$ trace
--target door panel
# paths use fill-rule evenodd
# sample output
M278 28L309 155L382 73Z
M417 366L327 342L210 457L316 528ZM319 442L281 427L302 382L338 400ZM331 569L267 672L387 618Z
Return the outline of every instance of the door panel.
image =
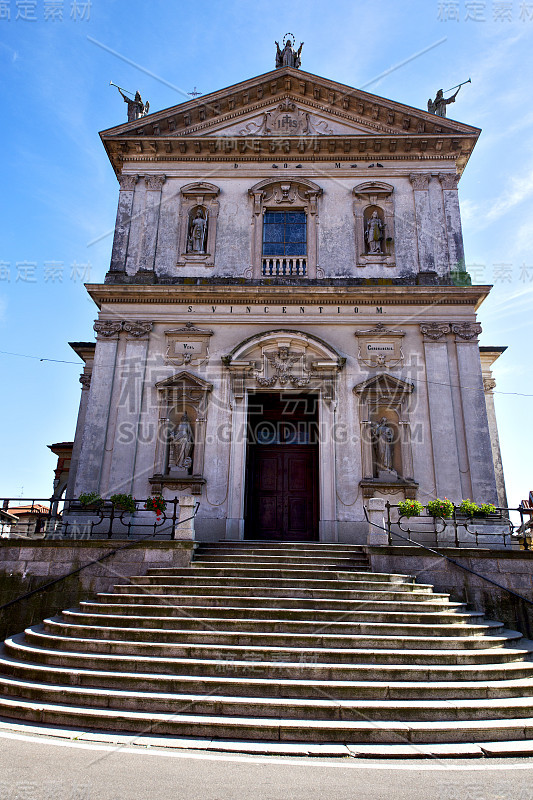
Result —
M317 538L318 503L317 498L317 448L305 446L278 446L257 446L250 448L250 454L248 482L248 508L246 538L297 539L312 540Z

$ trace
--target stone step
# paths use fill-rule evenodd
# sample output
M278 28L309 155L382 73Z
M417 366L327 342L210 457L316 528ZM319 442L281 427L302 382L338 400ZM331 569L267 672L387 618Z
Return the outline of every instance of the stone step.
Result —
M471 679L481 674L482 678L499 680L505 677L524 678L533 675L533 663L524 661L499 664L484 664L481 670L479 665L429 665L423 666L418 664L382 665L377 669L375 664L318 663L306 661L291 662L157 657L136 655L134 659L126 655L54 650L32 645L21 635L5 640L5 652L10 658L34 663L69 667L73 669L102 670L116 672L118 676L129 671L145 672L153 676L157 674L184 674L206 676L215 674L238 677L242 680L253 678L320 680L366 680L378 677L382 680L441 681Z
M196 581L184 584L178 579L165 579L165 583L153 583L149 581L141 581L135 576L129 584L122 584L126 588L146 587L146 591L150 592L152 586L164 586L171 587L173 591L179 590L179 594L204 595L224 595L232 597L265 597L318 598L345 600L357 600L361 593L355 589L321 589L288 586L282 587L272 585L266 586L259 585L243 586L236 584L206 583L206 581ZM379 608L388 605L393 605L398 608L419 608L421 599L425 608L454 608L465 607L466 603L454 603L450 601L448 595L436 595L423 592L422 597L417 600L410 597L410 593L403 592L399 601L375 600L371 601ZM173 580L173 583L166 583L167 580Z
M427 601L432 602L436 599L449 600L449 595L436 595L415 591L409 592L383 591L377 592L369 590L353 590L351 600L337 601L331 601L336 608L341 608L345 604L359 604L363 603L370 604L377 601L399 602L404 601L417 602L421 608ZM137 598L153 598L155 602L160 602L157 598L166 598L163 602L168 602L171 597L181 598L180 585L146 584L140 585L124 584L119 591L97 593L97 597L104 602L114 603L123 601L126 596L131 596ZM266 598L274 604L276 600L275 598ZM309 602L314 602L312 598L308 598ZM284 597L277 598L282 602ZM207 593L206 597L214 596ZM321 602L318 597L315 602Z
M349 720L300 720L244 717L206 716L194 714L176 714L76 707L58 703L38 703L18 698L0 698L0 716L58 725L158 734L163 735L302 742L303 741L364 743L395 742L409 742L413 743L440 742L519 740L533 738L533 719L525 717L516 719L430 721L413 722Z
M328 698L288 698L190 694L171 692L112 690L72 686L56 686L46 683L31 682L0 676L0 690L4 697L21 698L42 703L58 703L93 708L134 711L141 707L144 712L151 712L198 715L200 719L204 716L283 718L296 720L355 721L450 721L518 718L528 718L531 714L531 697L520 697L469 699L380 700L372 699L341 700Z
M333 552L339 551L358 552L364 554L366 553L366 546L357 544L322 542L281 541L258 539L249 539L245 540L225 540L217 542L203 542L198 544L198 552L202 552L205 550L228 550L237 554L249 549L296 550L301 550L305 553L317 553L330 550Z
M328 568L333 565L336 569L352 570L366 567L366 572L370 572L368 559L363 556L343 556L337 555L328 557L324 555L320 556L284 555L266 555L262 553L248 553L237 560L234 554L207 553L203 552L200 556L195 558L191 565L196 566L213 564L222 566L227 565L238 565L250 567L261 566L281 565L291 568L299 569Z
M87 613L74 609L62 611L62 619L101 627L105 631L106 627L119 627L125 631L136 627L147 632L147 636L151 635L150 631L162 630L189 637L196 637L192 641L213 641L207 637L229 637L231 642L236 637L274 637L283 637L284 641L293 636L332 636L347 635L357 639L357 646L373 650L384 648L411 648L437 651L451 649L475 650L496 647L510 639L517 640L523 638L520 633L501 630L501 634L492 632L481 636L477 634L456 636L433 635L419 636L407 635L361 634L359 623L317 623L307 621L295 622L282 621L271 622L235 619L221 619L211 618L207 624L205 620L187 616L182 617L140 616L133 613L126 615L106 613Z
M376 612L368 610L369 605L356 602L348 609L341 607L323 609L324 601L298 601L298 607L288 607L287 599L261 605L258 598L222 598L199 596L156 595L118 594L110 597L100 594L95 602L82 602L79 607L83 610L104 612L111 607L122 614L135 613L141 606L145 615L156 614L191 617L205 621L211 618L228 618L268 622L273 620L315 622L346 622L357 623L370 629L360 632L371 632L370 628L375 627L375 632L387 633L387 626L394 632L430 634L432 629L441 633L448 628L457 635L482 634L500 623L479 622L480 613L460 614L453 612L447 615L440 612L430 612L419 625L423 612L410 612L391 617L394 612Z
M316 633L277 633L207 630L200 628L189 630L147 627L146 620L133 617L113 617L114 625L107 625L97 614L92 616L63 612L62 617L45 620L42 629L56 635L122 641L169 643L279 647L283 646L317 648L355 648L358 660L370 660L374 663L393 663L394 654L399 652L410 663L415 660L419 663L455 663L455 651L460 649L465 663L479 661L480 657L476 651L490 652L486 648L500 648L508 644L516 648L522 637L518 632L506 631L503 636L492 635L481 637L439 637L425 638L405 637L401 638L387 637L377 640L373 637L323 632ZM507 657L515 651L507 650ZM124 623L121 627L116 625L119 621Z
M516 697L530 697L533 690L533 677L515 678L513 668L506 669L507 678L502 680L487 679L481 664L471 679L448 681L419 682L410 680L392 681L378 680L373 676L361 681L318 680L251 678L245 681L221 674L204 676L186 675L159 675L151 673L127 672L120 674L92 669L71 669L67 667L38 664L11 658L4 653L0 658L0 674L21 680L45 683L54 685L99 687L149 691L262 697L356 699L405 700L414 699L460 699Z
M425 604L413 605L412 610L386 611L373 607L371 611L365 601L346 601L304 597L290 598L264 597L258 596L250 597L235 595L197 595L190 592L172 594L172 605L185 606L208 606L213 609L229 607L250 610L255 617L257 612L262 613L267 609L269 616L273 610L297 612L311 610L339 611L344 615L348 612L352 621L401 622L411 623L416 622L443 624L450 623L454 624L476 622L483 618L483 612L459 611L445 607L437 610L426 609ZM115 603L121 603L120 598L127 597L130 603L139 595L119 591L122 587L116 587L117 591ZM150 590L143 594L141 603L145 603L147 598L155 598L156 602L160 595ZM294 599L296 608L288 608L288 599Z
M94 638L66 636L33 627L26 630L24 641L32 646L74 652L137 656L142 655L160 658L167 657L219 661L239 661L332 664L352 664L369 663L375 665L377 672L381 664L413 664L412 651L404 650L400 655L380 652L379 658L373 658L368 650L362 652L354 647L344 648L323 646L319 648L312 648L289 643L285 645L253 645L152 642L110 639L103 637ZM499 663L523 657L524 651L509 650L500 654ZM430 664L466 663L468 659L448 659L444 650L444 657L428 660ZM418 666L423 662L416 660Z
M297 579L322 580L326 579L333 580L353 580L362 575L366 577L362 579L372 579L372 573L364 572L363 573L340 570L334 567L330 569L317 569L286 567L275 568L266 566L262 568L256 565L248 568L239 566L230 567L226 566L215 567L212 563L205 567L199 562L193 562L190 567L171 567L149 568L147 575L173 575L179 577L232 577L288 579ZM416 586L425 587L428 592L434 588L429 584L416 584ZM398 585L402 585L403 581L398 581ZM412 577L409 582L412 586Z
M396 591L409 592L416 591L419 585L410 580L394 582L393 581L369 580L365 573L360 574L366 576L364 580L350 580L328 579L319 580L283 578L208 576L191 572L177 576L170 574L153 574L149 573L144 576L133 576L129 579L134 583L155 585L160 584L186 586L205 586L216 585L250 587L293 588L302 588L309 589L318 588L352 591L364 590L364 584L370 585L377 591ZM423 594L439 597L447 597L449 596L433 592L428 592L423 586Z

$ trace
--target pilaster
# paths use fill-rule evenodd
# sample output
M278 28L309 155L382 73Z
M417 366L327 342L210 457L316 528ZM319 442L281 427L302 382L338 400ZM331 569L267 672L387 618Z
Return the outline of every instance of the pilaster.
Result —
M114 238L111 259L110 272L125 272L126 266L126 260L131 223L135 187L139 178L139 175L121 175L118 177L120 188L119 197Z

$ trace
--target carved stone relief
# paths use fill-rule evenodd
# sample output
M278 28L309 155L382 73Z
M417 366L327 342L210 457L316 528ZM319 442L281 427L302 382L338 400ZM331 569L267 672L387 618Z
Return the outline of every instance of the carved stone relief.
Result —
M110 338L117 335L122 329L122 321L113 321L105 320L103 321L95 321L93 328L99 337Z
M433 341L437 341L441 339L449 333L450 333L450 325L446 323L441 323L433 322L431 323L424 323L420 324L420 331L425 338Z
M359 363L370 368L381 367L393 368L404 363L404 354L402 348L402 340L405 335L404 331L389 329L382 323L378 323L373 329L359 330L354 334L358 341L358 357Z
M209 357L209 344L210 338L214 331L201 329L194 326L193 322L187 322L183 327L176 329L165 331L166 343L166 361L176 366L181 366L185 365L198 366L207 362Z
M244 136L250 135L259 136L278 136L324 135L333 133L327 123L302 110L288 98L280 103L274 111L264 113L258 119L248 122L245 127L238 131L239 135Z
M452 332L460 339L469 341L477 338L482 332L482 326L478 323L465 322L451 325Z

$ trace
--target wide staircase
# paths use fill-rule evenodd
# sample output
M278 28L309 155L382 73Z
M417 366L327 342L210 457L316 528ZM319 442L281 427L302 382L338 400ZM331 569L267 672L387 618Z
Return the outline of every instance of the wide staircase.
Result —
M63 727L219 739L330 743L429 743L472 742L533 739L533 664L530 650L519 632L509 631L409 576L372 573L362 547L344 545L255 542L202 544L190 568L156 569L116 585L114 589L8 639L0 656L0 717Z

